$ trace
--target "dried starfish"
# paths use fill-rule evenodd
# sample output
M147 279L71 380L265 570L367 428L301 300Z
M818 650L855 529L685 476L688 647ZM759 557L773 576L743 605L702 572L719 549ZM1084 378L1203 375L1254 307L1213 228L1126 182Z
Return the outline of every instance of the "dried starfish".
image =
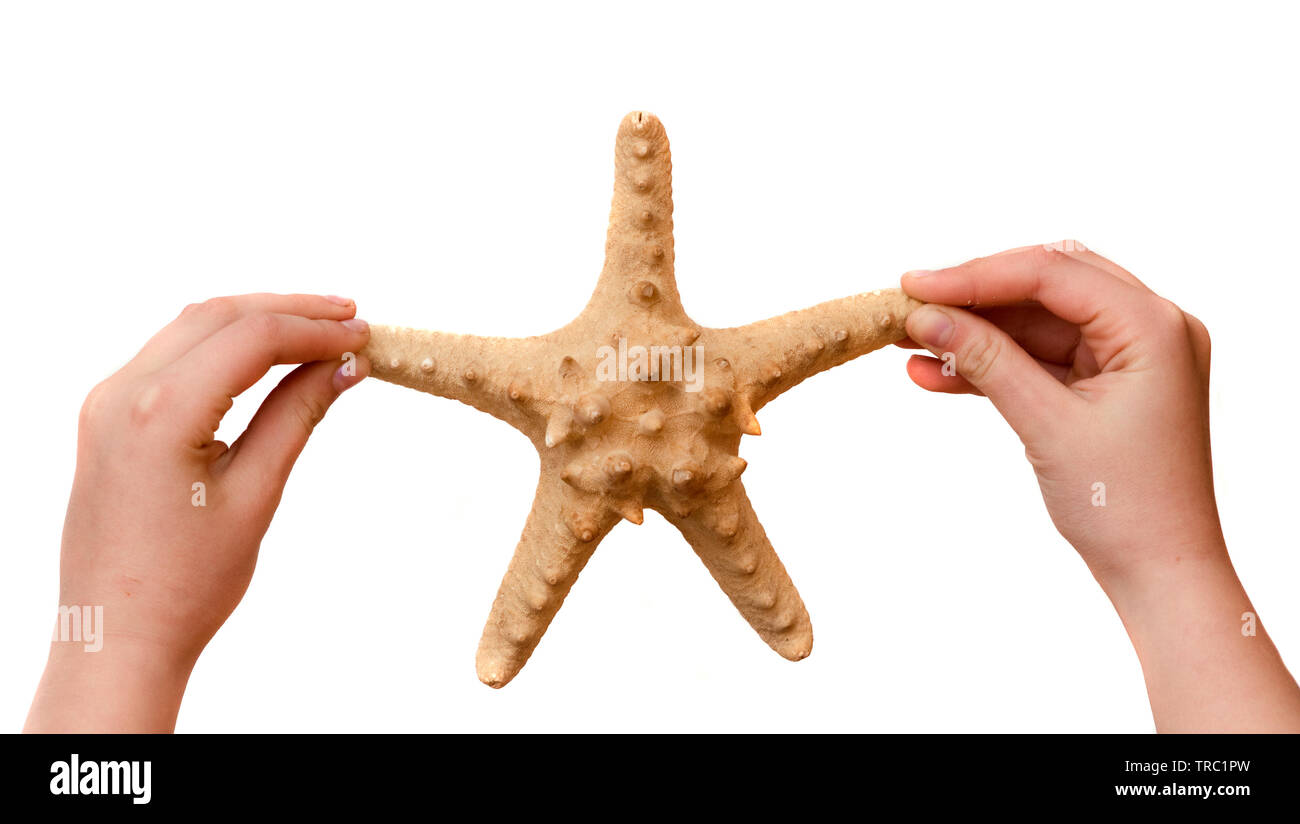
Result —
M575 320L548 335L501 339L373 325L368 349L374 377L459 401L502 419L528 436L540 453L541 471L533 507L490 613L477 653L477 676L490 687L504 687L523 667L596 547L621 518L642 524L644 506L659 512L682 532L722 589L767 644L788 660L801 660L811 652L812 632L807 610L756 517L739 477L747 464L737 453L742 434L760 434L755 411L808 377L903 338L905 316L917 304L896 289L855 295L737 328L704 329L686 316L675 281L669 142L660 121L649 113L633 112L621 122L615 145L616 176L604 267L588 305ZM616 370L610 360L628 353L636 360L629 368Z

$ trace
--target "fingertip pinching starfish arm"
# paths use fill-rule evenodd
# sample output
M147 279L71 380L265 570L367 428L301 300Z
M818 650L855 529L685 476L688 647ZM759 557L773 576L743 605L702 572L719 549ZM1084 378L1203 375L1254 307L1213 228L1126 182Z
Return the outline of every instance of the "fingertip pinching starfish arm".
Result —
M536 440L546 425L533 386L531 371L540 360L546 344L539 338L514 338L488 337L421 330L402 327L372 325L370 341L362 353L371 360L372 376L385 381L460 401L505 421Z
M679 529L719 585L743 616L770 647L788 660L800 660L810 655L813 639L811 622L801 598L765 533L739 480L735 480L709 499L707 503L684 517L665 511L664 516Z
M710 331L710 341L723 352L746 352L744 359L734 364L736 391L756 410L813 375L900 340L906 336L904 322L908 314L921 304L898 289L883 289L830 301L744 326Z

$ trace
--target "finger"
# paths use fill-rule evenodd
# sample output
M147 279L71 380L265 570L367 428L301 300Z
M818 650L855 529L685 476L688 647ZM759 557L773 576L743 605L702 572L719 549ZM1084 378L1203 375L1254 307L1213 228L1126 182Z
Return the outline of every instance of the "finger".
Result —
M928 391L951 394L971 394L979 396L985 395L950 368L944 369L944 361L928 356L914 355L908 360L907 369L909 377L920 387ZM1070 367L1065 365L1038 361L1040 366L1060 382L1067 383L1070 376Z
M354 317L356 310L355 303L349 299L334 296L260 293L216 298L185 307L179 316L150 339L126 368L143 373L152 373L174 362L200 342L227 326L247 316L264 313L288 314L317 319L344 320Z
M1113 304L1129 305L1133 303L1134 288L1110 274L1091 265L1075 260L1064 253L1040 246L1024 248L992 257L980 258L947 269L908 272L902 277L902 285L909 295L924 302L969 307L981 307L1015 305L1030 301L1040 303L1063 319L1081 325L1093 319Z
M1028 304L1021 306L991 307L973 311L1002 328L1019 344L1037 359L1057 363L1070 363L1081 337L1079 327L1055 316L1038 304ZM914 350L925 348L906 337L893 344L901 348Z
M1153 296L1105 271L1049 248L1031 247L996 257L977 259L950 269L903 275L902 284L907 293L921 301L959 306L981 307L1019 304L1029 301L1040 303L1056 316L1081 327L1082 339L1091 348L1099 363L1104 364L1140 338L1147 324L1160 322L1150 311Z
M205 431L210 426L214 429L234 398L254 384L274 365L336 359L344 354L360 352L369 338L369 326L359 318L340 321L312 319L282 314L254 314L230 324L198 345L160 373L163 384L172 388L183 408L182 415L191 424Z
M1063 410L1080 401L997 326L971 312L946 306L927 304L913 311L905 323L910 336L940 358L948 361L956 373L989 398L1007 421L1026 442L1038 436L1042 428L1058 420Z
M980 391L950 368L946 370L944 361L933 357L921 355L912 355L905 366L908 376L916 385L928 391L942 393L984 395Z
M227 470L237 478L240 486L259 491L272 491L264 496L276 500L295 463L313 432L335 400L345 391L369 375L370 363L364 356L350 360L332 360L303 364L286 376L268 395L244 432L231 448Z
M1152 290L1130 272L1112 261L1089 249L1082 243L1076 240L1064 240L1047 246L1065 254L1076 260L1092 265L1105 271L1125 282L1151 294Z
M1016 343L1037 359L1059 364L1068 364L1072 362L1081 339L1081 332L1078 326L1058 317L1040 305L992 307L975 312L1008 333Z
M1089 249L1081 241L1068 239L1048 244L1038 244L1011 249L991 255L989 259L1022 253L1040 247L1063 253L1075 259L1097 267L1137 287L1150 291L1139 279L1130 272L1112 261Z

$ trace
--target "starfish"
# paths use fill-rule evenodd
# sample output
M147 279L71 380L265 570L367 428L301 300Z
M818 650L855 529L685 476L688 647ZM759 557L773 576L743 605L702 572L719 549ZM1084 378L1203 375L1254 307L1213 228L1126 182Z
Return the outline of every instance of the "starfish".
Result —
M615 144L615 183L603 270L588 304L575 320L549 334L523 338L486 337L374 325L366 351L374 377L471 405L514 426L531 440L540 454L540 476L532 509L487 621L477 653L477 677L492 688L504 687L524 666L596 547L621 519L641 525L645 507L656 511L678 528L734 605L768 645L788 660L801 660L811 653L812 628L805 606L758 520L740 478L747 464L738 454L741 436L761 434L755 412L806 378L905 337L903 319L918 304L895 288L859 294L736 328L704 328L686 315L675 283L670 152L665 130L655 115L634 111L621 122Z

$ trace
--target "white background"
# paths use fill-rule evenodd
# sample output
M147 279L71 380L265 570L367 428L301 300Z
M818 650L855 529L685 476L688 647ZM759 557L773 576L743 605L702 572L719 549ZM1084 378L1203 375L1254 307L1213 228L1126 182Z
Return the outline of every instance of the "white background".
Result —
M59 535L74 464L75 421L82 397L188 303L227 293L309 291L353 296L367 320L491 335L549 332L582 308L601 266L616 124L630 109L657 112L673 140L679 282L689 313L711 327L737 324L898 281L898 275L1030 243L1077 237L1206 321L1214 337L1213 429L1220 507L1236 566L1285 658L1300 667L1300 563L1295 554L1295 337L1297 204L1296 23L1281 6L1097 3L1048 10L1045 4L734 5L654 2L582 6L401 3L12 3L0 11L0 261L6 318L0 486L0 727L19 729L43 665L56 598ZM181 731L631 730L1146 731L1152 728L1140 670L1118 618L1076 554L1053 530L1018 440L982 399L925 395L904 376L906 353L890 348L816 378L762 411L763 437L743 440L748 491L814 619L814 655L795 665L770 652L732 607L678 534L657 515L618 527L595 555L528 665L502 692L480 685L472 667L480 631L532 499L537 456L520 434L467 406L373 381L349 392L319 429L290 482L245 600L197 664L178 723ZM237 402L220 435L233 440L272 383L270 378Z

